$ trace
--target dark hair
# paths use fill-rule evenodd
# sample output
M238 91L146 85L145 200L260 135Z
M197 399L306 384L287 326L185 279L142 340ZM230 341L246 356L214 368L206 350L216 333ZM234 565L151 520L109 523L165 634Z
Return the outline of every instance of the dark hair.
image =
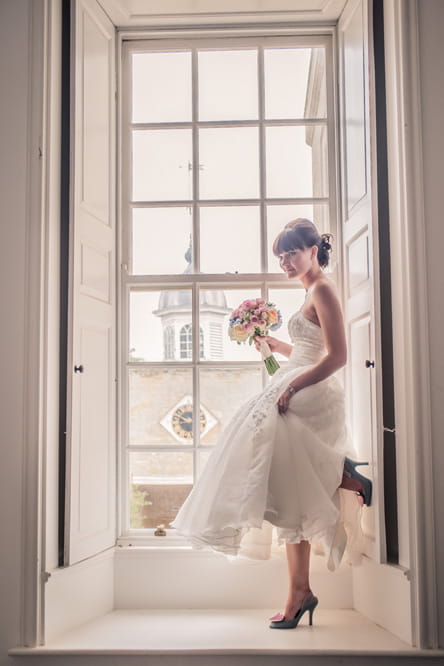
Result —
M317 258L320 266L324 268L328 265L330 256L332 235L328 233L320 234L315 226L310 220L303 218L298 218L286 224L284 228L276 238L273 244L273 253L277 256L282 253L295 249L304 249L312 247L316 245L318 248Z

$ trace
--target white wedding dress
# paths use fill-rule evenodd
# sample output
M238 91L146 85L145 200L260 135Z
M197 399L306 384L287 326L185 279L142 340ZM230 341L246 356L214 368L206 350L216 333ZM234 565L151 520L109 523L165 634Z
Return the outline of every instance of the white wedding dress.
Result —
M306 540L321 546L330 570L337 569L349 540L351 561L357 562L356 551L361 552L360 507L353 493L338 489L342 479L344 455L353 455L347 432L343 388L335 375L302 389L291 397L288 410L283 416L278 413L277 400L295 377L320 359L325 353L322 330L298 311L289 319L288 328L294 346L287 363L274 374L266 388L243 405L222 433L199 480L171 524L197 548L209 548L230 555L240 555L258 559L270 558L271 525L276 526L278 543L297 543Z

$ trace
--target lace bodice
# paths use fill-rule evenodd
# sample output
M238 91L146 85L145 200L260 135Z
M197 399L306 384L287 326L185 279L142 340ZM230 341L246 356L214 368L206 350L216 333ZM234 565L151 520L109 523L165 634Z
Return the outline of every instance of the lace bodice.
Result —
M316 363L325 353L325 347L321 328L304 316L300 309L289 319L288 326L289 334L294 346L288 361L293 365L303 365Z

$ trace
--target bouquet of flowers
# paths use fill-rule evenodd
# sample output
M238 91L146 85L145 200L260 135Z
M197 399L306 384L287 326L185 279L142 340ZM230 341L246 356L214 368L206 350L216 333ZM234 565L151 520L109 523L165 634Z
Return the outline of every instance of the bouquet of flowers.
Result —
M273 303L267 302L263 299L259 298L244 301L231 313L230 317L228 333L230 338L240 344L248 339L250 346L256 337L268 335L270 330L275 330L281 326L282 322L282 318L280 312ZM261 340L261 353L266 367L269 374L272 375L280 366L271 351L269 346L265 341Z

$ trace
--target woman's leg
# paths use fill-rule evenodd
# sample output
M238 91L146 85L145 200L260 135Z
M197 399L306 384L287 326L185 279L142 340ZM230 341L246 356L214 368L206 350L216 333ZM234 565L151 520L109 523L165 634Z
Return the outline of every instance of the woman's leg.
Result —
M349 477L344 474L343 475L341 485L338 487L357 492L361 491L363 487L361 482L357 480L349 478Z
M361 493L363 489L362 483L359 481L351 478L346 475L344 470L341 485L338 487L345 489L353 491L357 493L357 497L358 503L362 506L364 501Z
M302 541L297 544L286 544L287 559L289 576L289 594L284 614L286 619L290 619L294 617L300 608L303 600L311 591L309 582L310 544L308 541Z

